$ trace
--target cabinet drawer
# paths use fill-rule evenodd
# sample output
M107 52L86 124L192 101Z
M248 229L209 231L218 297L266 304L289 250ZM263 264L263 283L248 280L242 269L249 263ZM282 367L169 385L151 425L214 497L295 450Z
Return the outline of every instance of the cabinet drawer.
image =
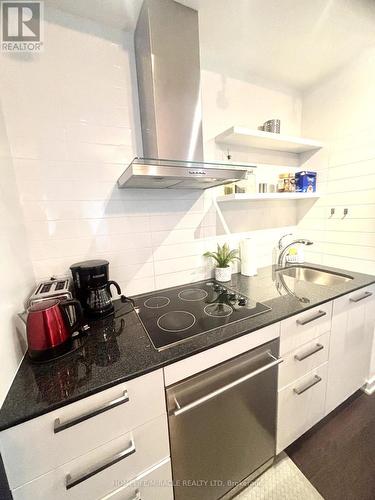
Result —
M328 360L330 332L328 332L310 342L307 342L290 353L283 356L284 362L279 367L278 389L280 390L295 380L299 379L310 371L326 362Z
M157 464L169 456L169 446L166 414L155 419L105 444L74 460L69 462L26 484L12 491L14 500L43 500L47 499L66 500L98 499L116 489L117 485L130 480L140 474L140 472Z
M142 473L133 480L122 487L107 495L100 500L173 500L174 497L173 492L172 477L170 459L167 459L157 466Z
M277 453L279 453L315 424L324 416L326 387L327 381L327 362L286 387L278 393L278 414L277 437Z
M331 330L332 302L329 302L313 308L293 316L281 322L280 341L280 354L282 355L289 352Z
M333 311L335 315L340 314L344 312L346 313L351 310L360 309L367 307L370 303L374 304L375 296L375 285L371 285L371 286L360 289L338 298L333 301Z
M164 388L162 370L159 370L119 385L4 431L0 435L1 452L11 490L90 451L97 447L166 412Z

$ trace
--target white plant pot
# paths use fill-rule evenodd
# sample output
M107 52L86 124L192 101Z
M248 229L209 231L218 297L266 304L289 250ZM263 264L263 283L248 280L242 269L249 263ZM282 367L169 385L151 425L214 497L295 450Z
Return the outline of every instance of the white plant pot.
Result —
M232 270L230 266L226 267L216 267L215 270L215 278L217 281L224 282L230 281L231 279Z

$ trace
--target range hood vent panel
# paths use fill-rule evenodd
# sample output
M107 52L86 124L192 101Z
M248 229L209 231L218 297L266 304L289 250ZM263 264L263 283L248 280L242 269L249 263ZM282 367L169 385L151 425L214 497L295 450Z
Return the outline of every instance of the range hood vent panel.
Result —
M178 160L167 160L157 159L135 158L118 180L118 187L123 188L170 189L205 189L230 183L247 178L248 167L241 165L231 165L218 163L186 162Z
M135 31L134 39L143 146L143 156L150 158L177 158L182 160L203 161L203 153L200 78L199 35L198 12L172 0L144 0Z
M246 178L246 168L243 166L203 163L203 149L200 84L199 35L198 12L172 0L144 0L135 31L134 40L143 147L143 158L135 158L119 179L118 184L120 188L205 189ZM161 160L157 158L178 158L178 160Z

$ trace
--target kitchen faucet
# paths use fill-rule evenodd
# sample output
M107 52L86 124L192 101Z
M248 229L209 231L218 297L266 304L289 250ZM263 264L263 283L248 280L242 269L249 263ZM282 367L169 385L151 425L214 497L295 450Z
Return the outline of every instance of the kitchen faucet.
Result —
M284 260L288 250L292 246L296 244L312 245L314 243L310 240L306 239L298 239L294 240L288 244L284 247L283 248L282 242L283 238L287 236L290 236L292 234L286 234L280 238L278 245L280 251L277 264L279 268L284 267L285 263Z

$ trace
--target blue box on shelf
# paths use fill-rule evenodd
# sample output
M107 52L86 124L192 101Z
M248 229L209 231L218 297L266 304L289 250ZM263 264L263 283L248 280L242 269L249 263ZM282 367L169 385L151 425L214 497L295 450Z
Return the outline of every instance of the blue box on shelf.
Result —
M316 192L316 179L317 173L310 171L300 171L295 174L295 188L296 192L305 192L307 193L312 192Z

